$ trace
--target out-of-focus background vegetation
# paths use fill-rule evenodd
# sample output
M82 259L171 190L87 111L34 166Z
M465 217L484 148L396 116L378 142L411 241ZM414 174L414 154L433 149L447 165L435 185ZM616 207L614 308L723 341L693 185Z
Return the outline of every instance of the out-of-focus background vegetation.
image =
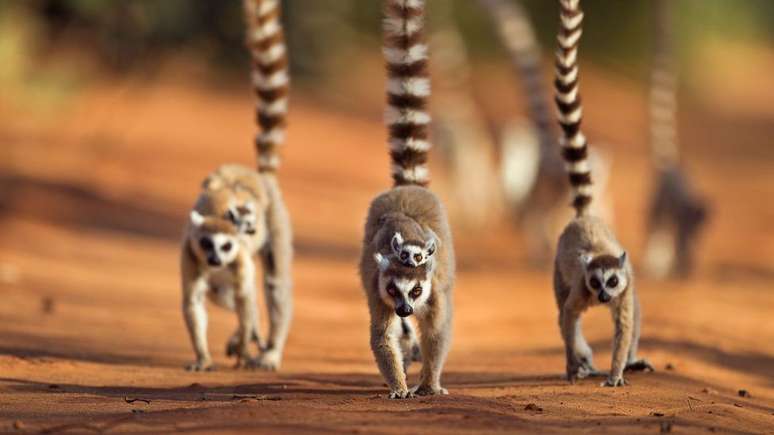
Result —
M43 108L105 74L144 74L150 79L169 58L195 60L205 67L214 84L237 82L246 75L247 57L242 45L243 25L240 1L135 0L117 1L87 0L3 0L0 4L0 85L4 89L3 102ZM343 92L334 84L345 83L365 55L378 54L380 3L376 1L348 0L284 0L284 6L294 79L322 96ZM767 0L674 0L680 64L687 88L694 92L700 91L692 77L705 74L707 70L732 66L712 64L713 53L741 46L752 49L745 54L755 57L755 48L769 46L774 36L774 3ZM606 0L588 0L583 3L587 13L583 47L584 58L616 73L638 80L647 78L652 2L641 0L622 2ZM438 0L430 3L431 22L434 9L455 8L454 18L462 32L473 60L496 62L506 58L477 2L468 0ZM524 0L531 17L544 47L552 48L556 21L556 5L548 0ZM739 57L726 60L741 68Z

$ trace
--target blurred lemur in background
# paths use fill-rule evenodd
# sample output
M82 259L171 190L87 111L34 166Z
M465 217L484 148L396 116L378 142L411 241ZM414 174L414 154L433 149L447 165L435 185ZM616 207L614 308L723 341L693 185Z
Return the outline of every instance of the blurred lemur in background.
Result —
M672 3L662 0L655 0L652 4L654 8L654 43L651 70L650 111L650 139L655 183L651 196L646 226L647 241L645 255L645 271L651 276L658 278L670 276L684 277L692 273L697 240L706 222L708 211L707 203L696 191L680 161L676 114L677 110L677 68L674 51L674 41L672 17Z
M291 264L293 254L291 225L276 175L279 159L276 148L284 142L289 86L288 62L280 18L279 0L244 0L247 28L246 43L252 55L252 82L258 98L256 117L261 130L254 139L258 155L258 171L238 165L223 165L207 177L190 217L181 254L181 266L184 316L196 355L196 362L189 366L189 370L210 370L213 366L206 339L207 325L206 298L223 307L236 311L239 323L237 330L227 344L226 354L237 358L237 366L275 370L280 367L293 312ZM255 283L255 257L260 259L263 270L264 291L269 318L268 339L263 343L259 329ZM249 351L250 342L257 343L260 351L257 358L252 358Z
M565 174L556 139L557 133L553 125L547 89L544 83L542 53L527 12L519 1L501 0L479 0L479 3L488 14L495 27L501 41L509 54L516 75L521 82L527 101L530 123L512 121L501 128L500 139L502 188L506 203L522 227L529 258L535 264L549 264L553 248L553 241L570 215L566 206L570 199L570 190L565 181ZM588 159L596 175L592 193L598 199L592 206L593 212L611 222L613 217L612 200L605 195L610 166L609 159L596 149L592 149Z

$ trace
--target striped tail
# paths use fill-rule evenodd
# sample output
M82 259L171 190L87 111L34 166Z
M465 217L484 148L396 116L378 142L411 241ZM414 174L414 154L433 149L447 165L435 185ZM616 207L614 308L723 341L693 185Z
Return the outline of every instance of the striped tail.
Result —
M555 84L559 123L563 131L563 135L560 139L562 155L565 160L573 195L572 205L575 209L578 217L584 215L591 202L592 184L590 168L588 160L588 146L587 141L581 130L582 110L578 78L579 69L577 61L578 48L582 32L583 13L580 9L579 0L560 0L560 28L558 36L558 43L559 47L556 53L556 77Z
M556 141L555 133L552 127L552 117L541 72L541 51L535 35L533 27L526 12L520 2L515 2L508 0L480 0L496 27L501 40L510 55L512 63L522 80L525 94L528 98L530 115L537 131L540 143L544 150L549 150L553 152Z
M426 110L427 102L430 92L430 82L428 72L428 50L423 36L425 12L425 0L386 0L385 15L383 25L385 46L383 50L388 72L387 94L388 104L385 115L385 120L389 130L390 153L392 161L392 175L395 185L415 185L426 186L429 182L429 173L427 162L430 145L428 138L428 128L430 117Z
M256 121L261 131L255 136L255 144L258 156L258 171L263 172L275 172L280 162L276 148L285 141L286 118L288 107L289 77L287 52L280 17L280 7L279 0L243 0L248 32L246 42L252 58L252 83L258 99L256 110Z
M676 95L677 81L677 76L673 53L673 33L672 28L671 5L668 1L658 0L654 3L655 12L654 17L654 51L651 68L650 99L650 139L653 161L657 168L664 169L676 166L679 158L676 121L677 101Z

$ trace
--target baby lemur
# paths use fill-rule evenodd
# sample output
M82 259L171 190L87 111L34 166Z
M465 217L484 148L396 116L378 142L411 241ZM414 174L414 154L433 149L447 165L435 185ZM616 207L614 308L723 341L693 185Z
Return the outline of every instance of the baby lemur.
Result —
M275 172L280 162L276 148L284 141L289 83L287 55L280 18L279 0L244 0L245 16L248 28L246 42L251 54L253 87L258 99L256 119L261 131L255 136L255 145L258 152L258 171L237 165L224 165L208 176L191 214L182 249L181 262L183 294L183 311L197 359L189 368L193 370L207 370L213 366L206 340L207 314L204 305L205 296L221 306L237 311L239 326L227 345L227 355L237 357L237 365L275 370L280 367L292 317L293 304L291 266L293 253L291 224ZM255 296L255 256L260 259L263 270L263 286L269 318L268 340L262 344L258 330L258 318ZM249 341L257 342L261 351L256 360L249 357Z
M593 365L592 352L581 331L580 316L589 307L605 303L611 310L615 327L611 371L603 385L615 387L625 385L624 370L653 370L648 361L636 359L637 350L640 333L640 310L635 287L632 267L624 249L616 239L613 233L601 219L589 215L587 209L591 201L591 175L587 159L588 149L586 138L580 130L582 110L579 94L577 54L582 28L583 13L579 7L579 0L560 0L560 15L559 48L556 54L556 100L559 111L559 122L565 135L561 138L562 154L565 160L573 193L573 205L577 215L565 228L559 239L555 261L554 286L559 312L559 323L566 350L566 370L568 379L573 382L577 379L600 374Z
M389 129L394 187L373 200L368 211L360 263L360 274L371 314L371 346L379 369L389 387L389 397L396 399L419 395L448 394L441 384L441 374L450 345L452 320L452 296L455 268L452 238L444 207L436 196L425 187L429 181L426 163L429 144L427 135L429 118L425 108L430 89L427 73L427 48L423 41L424 0L387 0L384 24L385 55L388 72L388 97L387 122ZM419 384L410 390L407 384L406 367L420 352L422 361ZM405 318L415 315L420 330L419 349L417 353L413 327Z

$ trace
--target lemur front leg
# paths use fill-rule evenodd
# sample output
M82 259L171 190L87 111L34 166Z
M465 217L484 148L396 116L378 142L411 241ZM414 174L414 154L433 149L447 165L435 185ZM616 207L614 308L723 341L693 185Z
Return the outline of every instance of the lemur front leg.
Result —
M243 283L244 288L238 291L235 297L236 312L238 319L238 327L235 334L237 338L235 348L233 354L237 357L235 368L244 368L251 367L253 363L249 350L249 344L251 343L257 327L257 314L254 283Z
M649 371L651 372L655 370L648 360L643 358L639 360L637 357L638 347L640 336L641 318L640 305L636 291L634 291L633 296L634 317L633 322L633 334L631 344L629 349L625 371Z
M418 313L417 315L421 331L420 344L423 365L420 374L420 383L412 390L415 395L431 395L448 394L447 390L441 386L440 380L443 367L447 357L451 342L452 305L448 299L447 294L439 293L440 297L436 298L436 303L430 306L426 313Z
M400 320L393 312L379 308L374 309L380 311L372 313L371 337L370 343L378 367L390 390L389 399L400 399L412 397L413 393L409 391L406 381L406 376L403 365L403 358L399 341L402 333Z
M612 361L610 374L605 382L600 385L604 386L614 387L626 385L627 383L623 376L630 350L634 329L634 318L635 316L633 291L630 288L611 308L614 324L614 339L612 353Z
M211 356L208 349L207 336L207 329L208 319L204 299L207 289L207 284L203 279L199 278L192 280L184 278L183 287L184 285L183 294L182 309L188 331L196 356L196 361L185 368L190 371L208 371L214 368Z

